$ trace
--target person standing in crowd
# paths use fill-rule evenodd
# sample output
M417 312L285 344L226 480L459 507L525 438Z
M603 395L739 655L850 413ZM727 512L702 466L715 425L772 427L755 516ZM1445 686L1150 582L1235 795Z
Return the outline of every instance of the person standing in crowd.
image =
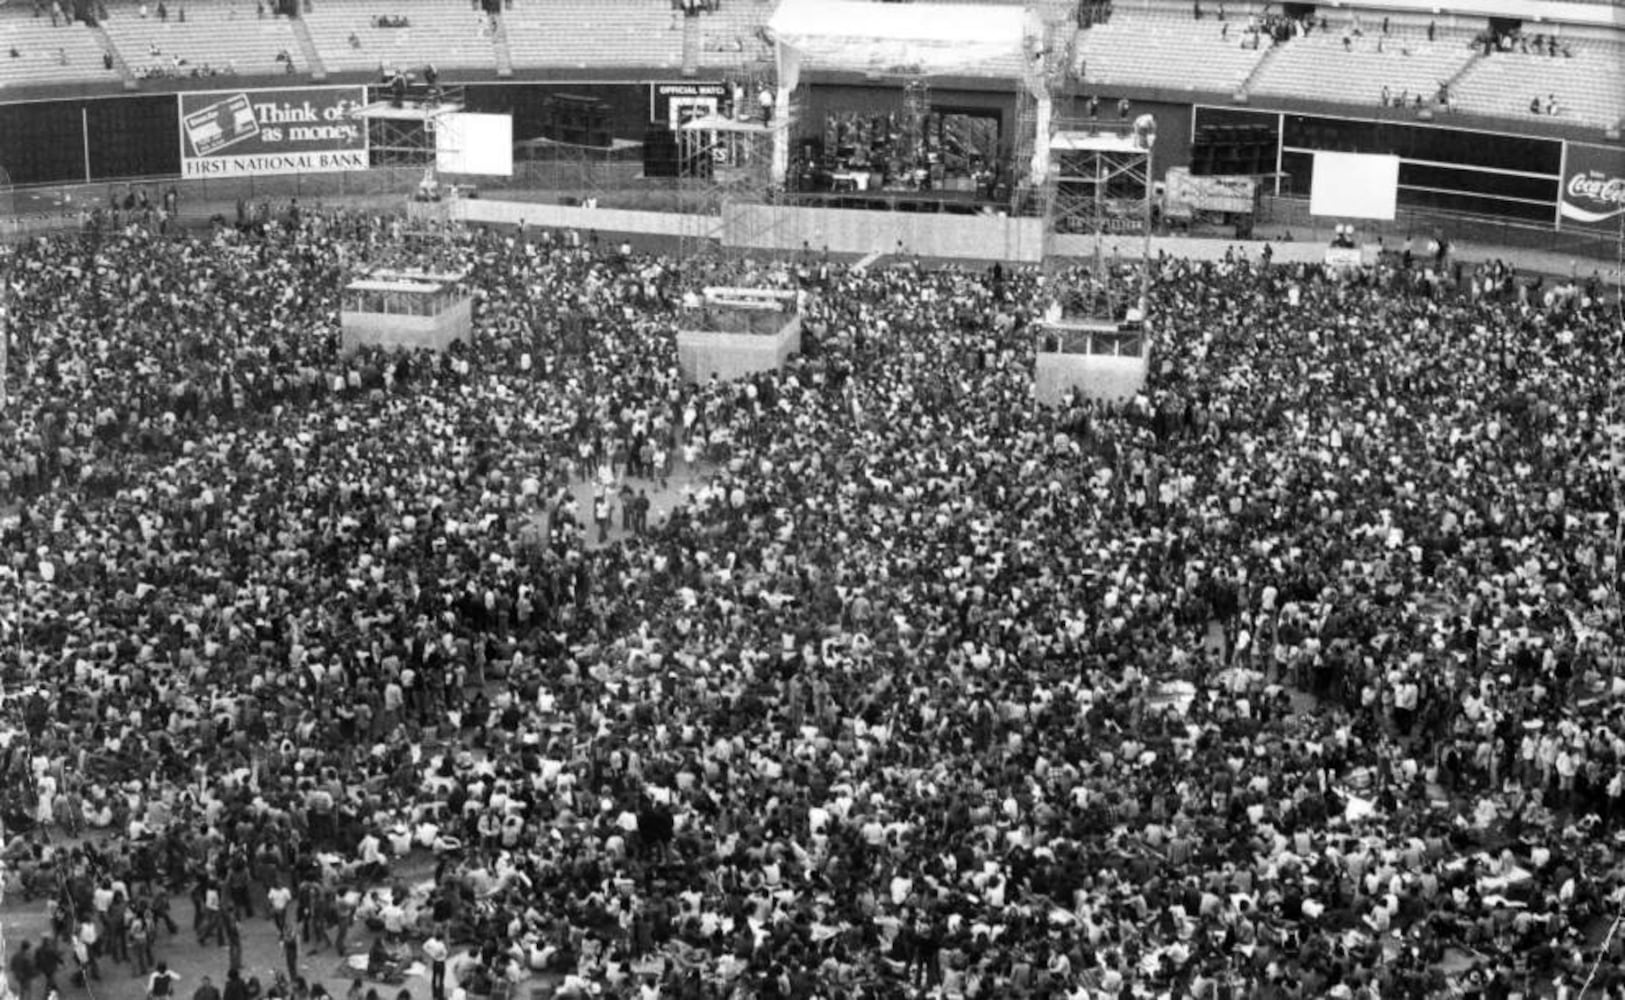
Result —
M25 939L9 958L8 967L13 985L19 1000L32 1000L32 983L36 977L37 971L31 942Z
M151 1000L162 1000L175 996L175 985L181 977L168 968L167 963L159 962L148 977L146 988L147 997Z
M299 936L290 928L282 932L281 943L283 955L289 978L294 979L299 976Z
M447 960L449 956L449 949L437 934L431 933L422 946L422 951L430 966L430 980L431 1000L446 1000L445 978Z

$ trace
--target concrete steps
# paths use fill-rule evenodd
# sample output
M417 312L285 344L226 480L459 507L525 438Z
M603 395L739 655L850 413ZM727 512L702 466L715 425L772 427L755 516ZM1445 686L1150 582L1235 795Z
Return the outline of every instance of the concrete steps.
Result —
M324 81L327 77L327 71L307 24L301 18L294 18L289 22L312 81Z

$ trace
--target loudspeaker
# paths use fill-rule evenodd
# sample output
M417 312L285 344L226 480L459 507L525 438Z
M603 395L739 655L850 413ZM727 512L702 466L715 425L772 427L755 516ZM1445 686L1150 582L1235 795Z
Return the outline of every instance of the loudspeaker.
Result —
M608 103L594 98L569 95L553 95L544 101L544 120L542 135L549 140L567 144L607 148L613 144L613 113Z
M675 134L668 129L651 125L645 132L643 148L643 170L645 177L653 178L658 177L666 178L679 176L678 147Z

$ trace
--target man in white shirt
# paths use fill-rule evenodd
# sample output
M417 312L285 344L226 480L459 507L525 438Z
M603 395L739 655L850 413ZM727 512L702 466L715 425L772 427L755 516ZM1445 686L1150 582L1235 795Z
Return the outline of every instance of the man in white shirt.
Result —
M431 1000L446 1000L445 987L445 975L449 949L437 934L431 933L422 946L423 952L430 965L431 975Z
M227 942L221 908L221 895L218 887L210 883L205 889L203 897L203 912L198 931L199 945L206 945L213 939L223 946Z
M81 971L86 979L99 981L101 979L98 962L100 934L96 919L83 919L80 924L73 942L73 950Z
M384 873L384 857L382 851L382 842L375 831L369 829L358 845L357 852L363 878L370 880L382 879Z
M267 898L271 916L280 935L286 931L288 906L292 899L292 891L285 886L277 884L268 891Z

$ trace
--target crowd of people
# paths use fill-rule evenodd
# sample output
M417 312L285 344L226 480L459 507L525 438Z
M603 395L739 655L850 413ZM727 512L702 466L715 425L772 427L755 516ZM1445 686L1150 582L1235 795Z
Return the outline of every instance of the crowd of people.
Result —
M1501 30L1486 29L1475 35L1470 45L1487 57L1495 53L1511 53L1545 55L1550 58L1574 58L1573 50L1568 42L1560 39L1556 34L1535 33L1531 35L1521 29Z
M416 995L483 997L534 974L566 996L814 998L1327 998L1625 996L1615 918L1625 907L1625 761L1618 640L1619 311L1595 279L1537 280L1497 263L1460 274L1389 265L1340 275L1233 254L1221 261L1156 260L1147 328L1155 346L1146 390L1125 403L1035 407L1031 382L1044 287L1036 270L847 266L823 259L680 261L566 232L460 231L417 240L394 219L309 208L167 237L135 225L0 249L15 321L0 456L5 494L0 792L12 889L51 897L57 927L13 972L152 975L170 934L226 943L264 933L354 952L388 996L413 960L428 967ZM472 344L439 356L341 354L336 302L346 276L379 261L468 270L477 312ZM676 316L698 287L722 284L804 289L804 353L781 371L731 383L685 384L674 356ZM575 483L679 492L671 513L613 533L591 531ZM294 979L264 994L314 995Z

